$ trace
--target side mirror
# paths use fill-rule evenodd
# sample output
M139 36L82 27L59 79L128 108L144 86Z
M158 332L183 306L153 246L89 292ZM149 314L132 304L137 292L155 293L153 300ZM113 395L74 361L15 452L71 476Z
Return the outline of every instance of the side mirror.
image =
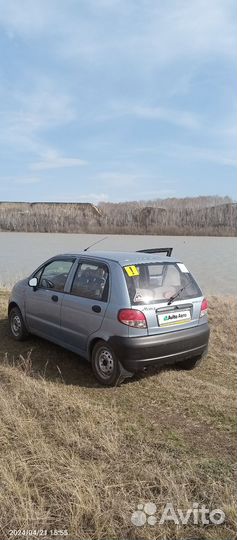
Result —
M36 288L38 284L38 279L35 277L31 278L28 282L28 285L31 287Z

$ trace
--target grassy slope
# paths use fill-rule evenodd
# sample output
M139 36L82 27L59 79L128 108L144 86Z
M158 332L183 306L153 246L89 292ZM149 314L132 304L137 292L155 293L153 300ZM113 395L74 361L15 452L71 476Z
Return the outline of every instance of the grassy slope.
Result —
M234 412L235 308L233 300L211 299L210 318L212 329L210 351L207 360L198 368L191 372L168 370L141 375L116 389L101 389L94 380L88 365L73 354L34 337L18 345L9 338L6 320L6 294L0 295L0 380L1 384L0 405L0 478L1 536L6 537L10 528L67 528L72 539L128 538L135 539L234 538L234 492L233 477L234 449ZM138 527L132 526L130 517L139 502L156 502L159 511L166 502L172 502L175 507L186 509L196 502L212 508L223 508L227 517L224 526L176 526L172 524Z

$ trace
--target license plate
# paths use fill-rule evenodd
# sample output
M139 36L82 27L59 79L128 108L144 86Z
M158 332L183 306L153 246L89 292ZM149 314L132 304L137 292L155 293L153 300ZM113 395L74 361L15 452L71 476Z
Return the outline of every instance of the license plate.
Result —
M158 314L158 320L159 326L168 326L182 324L186 323L191 321L191 315L190 310L182 310L180 311L175 311Z

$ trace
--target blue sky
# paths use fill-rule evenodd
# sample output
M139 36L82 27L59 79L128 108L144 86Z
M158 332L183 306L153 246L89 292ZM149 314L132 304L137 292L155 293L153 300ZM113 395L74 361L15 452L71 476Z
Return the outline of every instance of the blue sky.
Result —
M4 0L0 0L0 200L24 201L113 201L220 194L236 197L235 187L236 173L236 107L235 84L236 17L234 0Z

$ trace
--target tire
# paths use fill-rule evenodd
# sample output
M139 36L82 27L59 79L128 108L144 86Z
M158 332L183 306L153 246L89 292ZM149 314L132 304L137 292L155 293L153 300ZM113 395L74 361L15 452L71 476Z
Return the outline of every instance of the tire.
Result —
M25 340L28 336L28 332L23 319L20 309L17 307L13 307L10 312L9 315L9 323L11 334L14 339L18 341L22 341Z
M196 357L190 358L179 362L175 365L178 370L191 370L198 366L201 362L202 356L198 356Z
M123 378L121 375L121 366L114 353L110 346L109 347L105 341L99 340L95 345L92 351L91 359L92 367L93 372L96 378L102 385L107 386L113 386L117 385L122 382Z

